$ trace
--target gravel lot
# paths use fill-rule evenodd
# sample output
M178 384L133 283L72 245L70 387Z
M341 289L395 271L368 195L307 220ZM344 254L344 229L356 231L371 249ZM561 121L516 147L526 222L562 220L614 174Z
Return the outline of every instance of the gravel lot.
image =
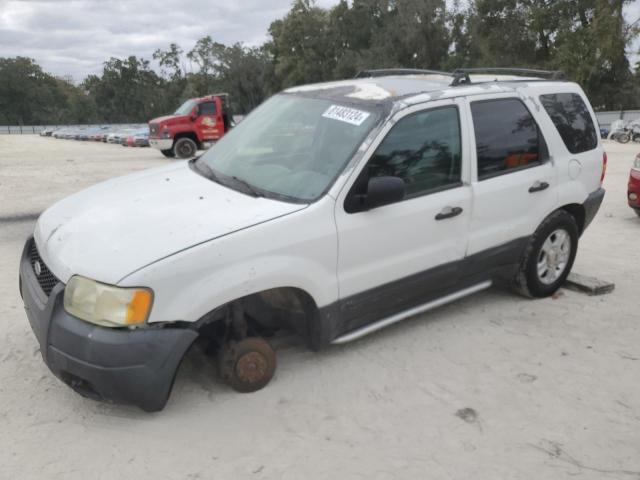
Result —
M563 290L557 299L527 300L499 290L491 290L392 327L349 345L314 354L291 342L280 346L277 376L265 390L249 395L237 394L216 380L213 367L202 355L192 351L182 366L166 410L150 415L133 408L98 403L80 397L50 374L41 358L24 313L17 286L18 263L24 240L31 233L36 215L54 201L100 180L168 162L155 150L25 136L1 136L0 141L0 369L0 479L231 479L248 478L309 479L563 479L640 479L640 336L638 306L640 220L625 204L628 170L639 146L608 143L609 165L604 206L582 239L574 271L616 282L615 292L598 298Z

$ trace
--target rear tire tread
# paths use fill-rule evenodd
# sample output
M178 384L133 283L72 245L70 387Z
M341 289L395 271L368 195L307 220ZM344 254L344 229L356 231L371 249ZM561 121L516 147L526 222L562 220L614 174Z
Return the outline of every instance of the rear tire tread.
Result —
M564 210L560 209L552 213L541 223L532 236L526 247L516 274L513 280L513 287L516 292L528 298L541 298L549 296L556 292L564 282L570 272L577 252L578 244L578 228L576 220L571 214ZM555 229L561 227L566 228L572 239L572 249L568 263L564 271L558 280L550 285L536 285L537 273L534 268L535 262L532 265L532 255L535 254L536 259L539 250L547 237Z

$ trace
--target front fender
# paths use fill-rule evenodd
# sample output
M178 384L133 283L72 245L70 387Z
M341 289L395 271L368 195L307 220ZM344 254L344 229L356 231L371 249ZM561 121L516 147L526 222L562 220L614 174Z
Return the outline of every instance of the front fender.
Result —
M333 219L333 200L328 196L308 208L187 249L150 265L128 276L118 284L124 286L145 286L154 289L154 302L149 322L185 321L194 322L216 308L233 300L266 290L283 287L293 287L305 291L315 302L318 308L330 304L338 298L338 285L336 272L337 256L337 237L335 223Z

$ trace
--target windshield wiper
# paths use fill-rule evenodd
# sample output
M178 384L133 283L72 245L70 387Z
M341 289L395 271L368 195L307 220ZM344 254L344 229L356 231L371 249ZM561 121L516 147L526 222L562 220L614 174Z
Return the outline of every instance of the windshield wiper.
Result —
M200 156L192 161L194 167L205 176L205 177L218 183L222 183L219 178L214 171L209 165L204 162L200 161Z
M251 195L255 197L265 197L262 193L255 189L256 188L246 181L236 176L231 176L232 179L243 186L247 192Z
M236 176L234 176L218 175L213 168L209 166L206 162L200 161L200 157L199 157L191 161L193 167L205 177L222 185L229 186L228 177L236 183L241 185L244 192L254 197L265 197L265 195L259 191L252 185L246 181Z

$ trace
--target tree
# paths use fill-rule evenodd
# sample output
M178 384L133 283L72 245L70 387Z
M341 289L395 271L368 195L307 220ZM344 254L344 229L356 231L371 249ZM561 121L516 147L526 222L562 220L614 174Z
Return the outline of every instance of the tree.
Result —
M268 29L272 39L266 46L268 53L272 55L274 66L275 90L299 84L317 82L332 79L336 61L329 26L329 15L327 11L316 6L312 0L295 0L290 11L283 19L274 21Z
M231 101L238 113L247 113L260 104L269 94L268 85L271 72L270 58L264 48L248 48L238 43L221 51L219 58L219 62L216 67L217 77L223 90L230 94Z
M159 114L167 111L167 104L162 101L165 84L157 74L150 69L148 61L131 56L124 60L113 58L104 63L102 76L90 75L82 85L98 106L98 115L106 121L114 123L122 122L146 121Z
M158 62L159 73L155 72L148 61L134 56L106 61L101 74L88 76L80 87L44 72L33 60L21 57L0 59L0 123L83 123L95 121L123 122L146 121L155 116L171 112L185 99L223 91L228 93L237 113L247 113L270 95L288 86L352 77L361 69L403 67L452 70L459 67L492 66L560 69L583 86L596 109L615 109L640 107L640 65L632 72L626 52L640 31L640 25L626 25L622 9L635 0L452 0L342 0L330 9L319 8L313 0L294 0L288 14L269 25L269 42L259 47L248 47L240 43L228 46L215 41L208 35L198 40L187 53L176 43L155 51L152 58Z
M76 122L86 119L95 119L95 109L93 104L86 96L82 90L67 82L44 72L32 59L21 57L13 58L0 58L0 124L50 124Z

